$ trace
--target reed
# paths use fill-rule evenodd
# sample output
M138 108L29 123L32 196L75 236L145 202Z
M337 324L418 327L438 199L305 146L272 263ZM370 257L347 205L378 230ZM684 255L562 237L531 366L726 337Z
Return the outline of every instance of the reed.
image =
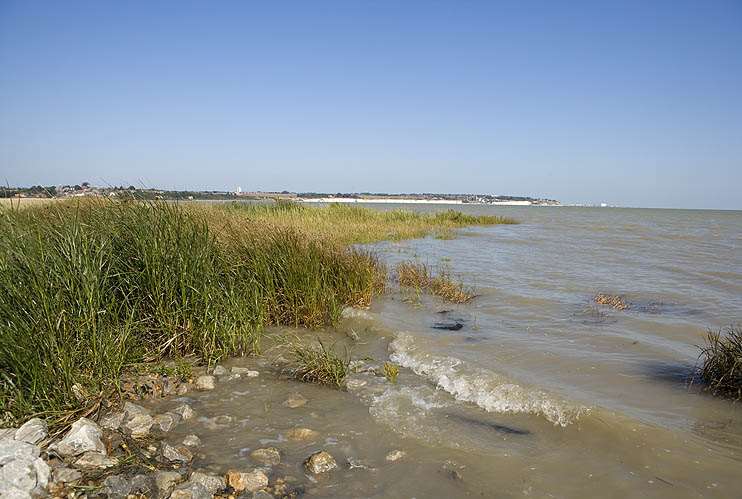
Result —
M344 358L339 355L333 347L327 348L324 343L318 340L319 347L303 345L299 343L292 346L291 355L298 366L295 372L296 378L302 381L328 385L338 388L342 387L349 370L350 356L346 350Z
M700 348L702 361L700 372L701 377L708 386L711 392L715 394L738 400L742 399L742 326L737 325L716 331L711 330L707 331L706 344Z
M475 297L474 293L452 277L449 271L445 269L440 270L438 274L434 275L425 264L414 262L401 262L395 268L398 280L401 286L411 288L417 291L426 290L435 295L451 303L466 303Z

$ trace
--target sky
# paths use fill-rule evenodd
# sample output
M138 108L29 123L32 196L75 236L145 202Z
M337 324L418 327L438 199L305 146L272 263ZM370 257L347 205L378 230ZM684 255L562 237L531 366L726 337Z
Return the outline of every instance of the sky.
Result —
M742 209L742 2L738 0L581 2L483 1L190 1L60 2L0 0L0 181L7 185L65 184L130 185L175 189L276 190L331 192L441 192L502 194L554 198L566 203L606 203L629 206Z

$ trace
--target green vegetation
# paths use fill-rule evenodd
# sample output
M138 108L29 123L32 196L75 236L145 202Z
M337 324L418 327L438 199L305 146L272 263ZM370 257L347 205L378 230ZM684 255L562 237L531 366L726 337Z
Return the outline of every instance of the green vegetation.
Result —
M48 203L23 209L0 207L0 419L18 419L34 414L68 419L73 412L88 413L114 391L123 375L142 363L158 363L188 357L209 365L226 356L256 352L261 330L268 325L319 327L335 324L344 306L368 306L373 296L383 291L387 274L374 256L348 243L421 236L436 229L472 224L511 223L495 217L474 217L453 212L423 215L400 211L382 212L351 206L312 208L285 202L269 205L180 205L163 202L110 201L101 198ZM336 381L343 371L333 366Z
M395 384L399 373L399 367L394 364L389 362L385 362L383 367L383 371L385 376L391 383Z
M471 300L475 296L473 292L465 288L463 283L455 281L446 269L441 270L437 275L434 275L425 264L414 262L401 262L395 268L398 280L401 286L411 288L416 291L425 290L443 299L452 303L465 303Z
M498 216L470 215L451 210L435 213L422 213L403 210L384 211L374 210L350 204L333 204L326 207L311 207L288 201L284 201L273 204L228 203L222 209L240 212L253 221L262 221L275 227L291 229L342 244L365 243L383 240L398 240L422 237L434 231L438 234L447 234L444 238L450 238L452 229L473 225L514 224L514 220Z
M618 310L626 310L630 307L623 296L603 293L598 293L594 298L595 302L602 305L606 305Z
M298 366L295 375L301 381L323 384L341 388L349 371L350 357L347 350L343 359L331 348L327 348L324 343L318 340L319 347L296 344L291 347L291 355Z
M712 393L738 400L742 399L742 327L738 325L717 331L708 330L706 344L701 348L702 366L700 370L700 374Z

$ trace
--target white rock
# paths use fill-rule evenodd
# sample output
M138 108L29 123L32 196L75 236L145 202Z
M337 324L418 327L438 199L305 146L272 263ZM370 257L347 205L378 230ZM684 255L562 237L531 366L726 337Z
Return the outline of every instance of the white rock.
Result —
M15 488L19 490L29 492L35 488L37 483L37 478L33 460L23 458L14 460L0 468L0 486L6 488Z
M17 430L16 428L0 428L0 440L9 439L14 439L14 435Z
M171 412L179 415L184 421L192 418L195 414L195 413L189 404L183 404L178 407Z
M36 446L25 442L8 439L0 440L0 467L14 460L19 459L33 460L39 456L41 450Z
M195 385L197 389L202 391L213 390L216 385L216 378L211 375L203 375L196 378Z
M148 436L154 423L154 419L148 414L136 414L123 425L123 430L133 438L140 439Z
M169 461L173 462L186 463L190 462L193 458L193 455L187 447L181 445L176 447L164 442L162 445L161 450L162 456Z
M127 419L130 419L137 415L148 415L151 413L147 409L141 406L127 401L124 405L123 410Z
M201 445L201 441L199 437L197 435L191 434L192 435L187 435L183 440L182 442L184 446L191 447L198 447Z
M234 374L241 374L239 375L250 373L250 369L245 367L232 367L231 369L231 373Z
M267 448L260 448L255 450L250 453L250 457L257 463L269 466L274 466L279 464L281 460L280 452L278 449L271 447Z
M158 429L163 432L168 432L177 425L181 418L178 414L170 412L166 412L166 413L158 415L154 417L154 426Z
M100 419L99 424L102 428L105 428L111 430L115 430L119 429L124 422L126 415L124 412L114 412L106 415Z
M48 436L48 428L45 420L38 418L32 418L16 430L14 438L17 440L33 444L38 444Z
M307 399L299 393L295 393L290 395L288 399L283 402L283 406L290 408L298 408L303 406L307 403Z
M65 437L51 448L64 457L76 456L90 451L105 454L106 450L101 438L101 431L97 424L86 418L81 418L73 424L71 428Z
M106 469L117 465L119 461L115 458L109 458L104 454L92 451L87 451L75 461L74 466L79 469L89 470Z
M34 468L36 473L37 488L46 489L50 481L51 475L51 471L46 461L42 458L37 458L33 463Z
M213 375L218 376L222 376L228 374L228 370L222 366L221 365L217 365L214 369L213 371Z
M209 474L202 472L196 471L191 474L189 481L195 483L201 483L211 494L215 494L219 490L225 489L227 484L223 478L215 475Z
M341 317L345 319L358 319L371 320L374 318L368 312L364 310L351 307L345 307L341 313Z

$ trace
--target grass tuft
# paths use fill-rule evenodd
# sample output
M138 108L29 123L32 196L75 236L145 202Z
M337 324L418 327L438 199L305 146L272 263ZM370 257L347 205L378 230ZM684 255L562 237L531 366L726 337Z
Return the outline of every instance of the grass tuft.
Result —
M463 283L455 281L447 270L443 269L437 275L433 275L425 264L414 262L401 262L395 268L398 280L401 286L411 288L417 290L427 290L431 293L451 303L466 303L475 297L474 293L464 287Z
M320 347L297 344L291 347L291 356L298 365L294 375L302 381L334 386L341 389L348 373L350 360L347 350L343 359L336 353L333 347L327 348L322 341L317 340Z
M624 296L601 293L598 293L594 298L595 302L602 305L606 305L618 310L625 310L629 309L629 304L625 300Z
M700 348L701 352L702 364L700 371L701 378L706 382L711 392L715 394L738 400L742 399L742 326L737 325L716 331L711 330L707 332L706 344Z

